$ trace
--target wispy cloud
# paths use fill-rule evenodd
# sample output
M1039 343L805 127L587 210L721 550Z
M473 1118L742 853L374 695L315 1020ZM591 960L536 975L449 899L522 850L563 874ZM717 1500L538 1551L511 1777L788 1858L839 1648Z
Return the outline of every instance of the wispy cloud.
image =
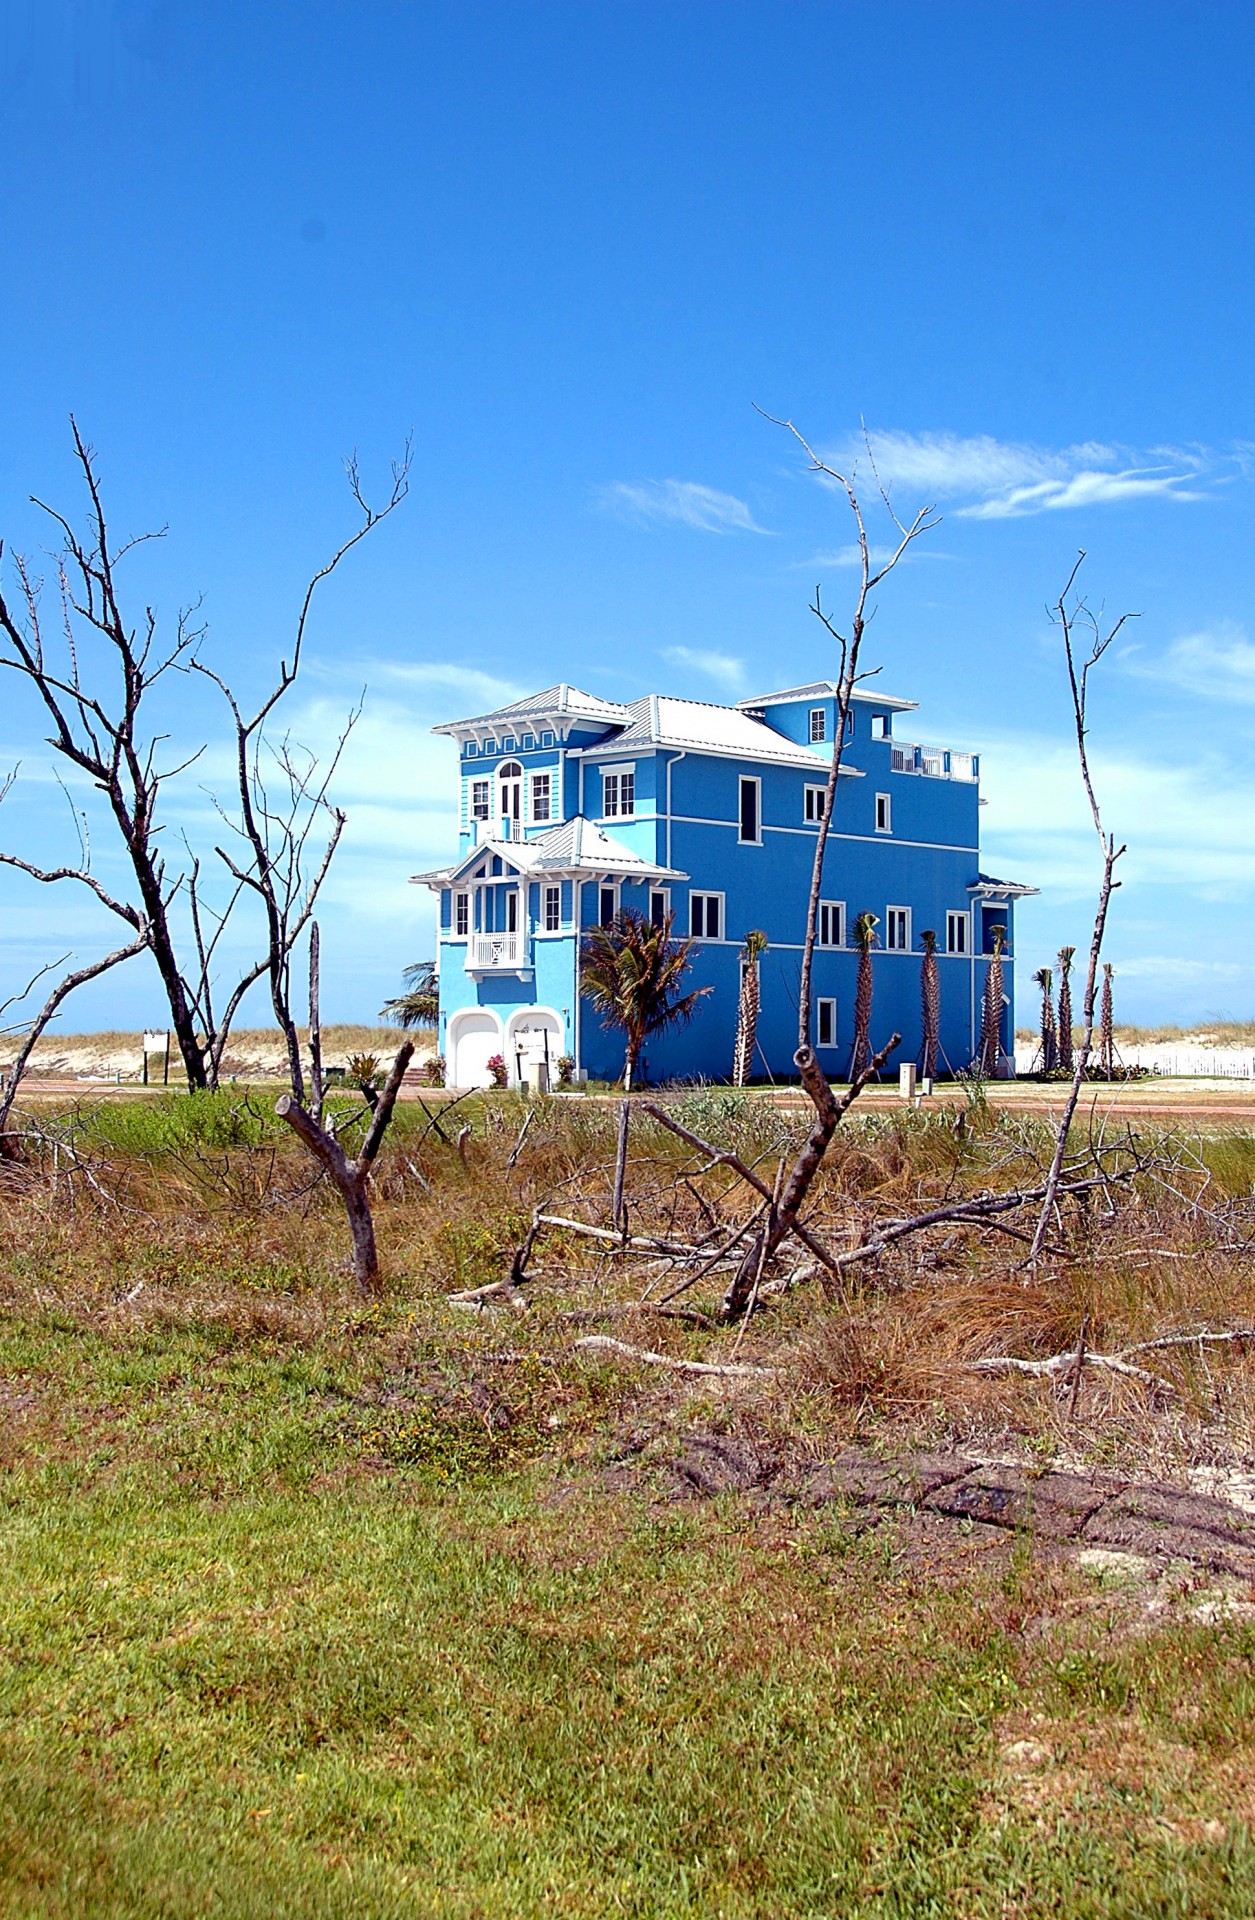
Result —
M600 497L603 505L625 517L644 522L673 522L703 531L719 533L742 532L763 533L767 531L756 523L747 504L734 496L698 483L669 479L664 481L618 482L601 488Z
M1173 888L1196 900L1220 886L1232 901L1252 898L1249 822L1255 815L1255 778L1209 754L1174 762L1096 743L1089 753L1107 824L1129 848L1121 866L1128 904L1138 888ZM1099 858L1071 745L1019 730L985 737L981 754L982 790L990 805L982 824L983 856L991 869L1064 893L1087 895L1096 887ZM1227 805L1218 809L1215 795L1223 789Z
M864 442L852 438L836 449L833 464L867 474L872 460L885 489L899 488L924 500L961 502L953 510L961 517L984 519L1023 517L1040 513L1158 497L1185 501L1206 497L1205 482L1234 467L1236 455L1219 455L1205 449L1157 448L1147 452L1089 441L1054 450L1023 442L1003 442L991 436L887 430L870 432L871 460Z
M861 564L861 551L857 544L851 544L837 549L819 552L802 561L791 563L793 570L843 568L858 568ZM903 563L925 560L947 560L954 557L925 545L912 544L903 556ZM872 570L880 568L893 558L897 548L890 545L869 544L868 557Z
M1204 983L1209 980L1232 980L1244 978L1251 974L1251 968L1234 962L1165 955L1144 955L1122 958L1118 970L1122 977L1130 979L1148 979L1161 984Z
M1140 648L1131 648L1121 657L1124 670L1138 677L1163 682L1197 697L1247 705L1255 703L1255 646L1239 623L1225 620L1213 628L1177 638L1159 655L1150 655Z
M681 645L667 647L660 650L661 657L677 665L704 675L730 691L740 691L745 683L744 662L739 658L710 650L694 649Z
M519 685L478 669L447 661L419 662L375 661L354 669L367 684L383 684L451 693L481 713L519 698L524 690ZM344 678L342 670L337 670L336 677Z

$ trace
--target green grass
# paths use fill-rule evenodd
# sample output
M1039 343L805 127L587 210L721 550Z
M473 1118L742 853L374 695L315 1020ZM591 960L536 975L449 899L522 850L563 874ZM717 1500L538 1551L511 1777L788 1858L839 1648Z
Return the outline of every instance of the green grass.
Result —
M301 1344L216 1320L144 1326L29 1307L0 1328L0 1381L11 1405L0 1498L0 1910L15 1915L831 1916L1246 1915L1255 1909L1255 1858L1248 1841L1255 1638L1248 1629L1169 1628L1133 1637L1024 1545L1009 1565L945 1580L910 1558L893 1536L860 1542L832 1514L757 1517L734 1503L673 1507L641 1493L602 1494L597 1461L625 1376L569 1363L505 1369L492 1407L474 1394L469 1362L434 1323L417 1343L402 1306L340 1320ZM1039 1721L1058 1757L1036 1801L1005 1775L999 1745Z

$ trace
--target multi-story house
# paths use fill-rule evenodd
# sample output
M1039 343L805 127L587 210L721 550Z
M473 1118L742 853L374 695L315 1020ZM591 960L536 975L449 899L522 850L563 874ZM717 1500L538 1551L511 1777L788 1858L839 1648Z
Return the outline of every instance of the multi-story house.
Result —
M727 1078L731 1072L743 941L752 928L766 933L756 1071L788 1079L797 1037L800 964L812 867L837 717L837 687L825 680L724 706L654 694L621 706L562 684L487 714L436 728L460 745L461 830L458 855L447 868L414 877L439 895L440 1043L452 1085L484 1084L491 1056L501 1054L514 1081L530 1054L568 1055L593 1078L621 1073L624 1048L579 993L579 949L582 932L629 908L656 920L671 911L675 932L696 938L691 984L712 986L690 1025L657 1037L646 1050L649 1077ZM831 1078L849 1071L857 962L851 931L864 910L877 915L872 1039L880 1045L895 1028L904 1036L893 1065L917 1057L921 1042L921 933L935 932L941 979L941 1070L965 1068L978 1050L986 973L997 924L1012 952L1014 901L1033 889L982 875L979 858L979 764L976 754L921 747L894 734L915 703L860 689L854 699L825 860L810 1025L812 1040ZM1001 1046L1012 1059L1014 1027L1008 964Z

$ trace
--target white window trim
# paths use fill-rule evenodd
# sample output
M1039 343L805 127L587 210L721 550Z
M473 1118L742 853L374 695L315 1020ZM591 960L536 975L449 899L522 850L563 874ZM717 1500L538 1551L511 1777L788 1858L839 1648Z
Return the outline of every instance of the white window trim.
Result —
M837 1002L834 997L816 997L814 1004L814 1028L816 1049L822 1046L825 1050L834 1050L838 1047L837 1032ZM820 1007L830 1007L832 1011L831 1016L831 1028L832 1038L826 1042L819 1039L820 1027Z
M637 762L607 764L601 765L603 811L599 817L603 819L615 819L634 818L636 814L636 780ZM621 776L625 774L631 775L633 779L633 808L631 814L625 814L621 810L614 814L605 813L605 783L607 776Z
M554 770L547 768L529 770L526 779L526 795L529 821L533 824L552 825L556 822L555 803L555 784ZM542 821L536 814L535 807L535 782L542 778L547 779L549 783L549 811Z
M467 781L467 820L472 826L478 821L487 821L491 819L492 803L492 781L490 775L477 773ZM475 812L475 795L474 790L477 785L486 788L485 811L482 815Z
M620 882L611 880L596 881L597 920L593 923L599 927L608 924L602 913L602 893L608 891L612 893L614 904L611 919L617 918L621 907Z
M810 745L825 743L827 739L827 712L824 706L810 708L808 718L808 740ZM820 732L815 732L815 724L817 715L819 720Z
M877 834L892 834L892 796L887 793L876 793L875 798L875 829ZM882 805L885 820L885 824L881 824Z
M819 826L822 822L826 810L827 792L827 784L807 783L803 786L803 823L808 826ZM816 810L813 814L808 812L808 807L812 802L813 796Z
M846 905L844 901L824 900L819 901L816 922L816 948L825 951L838 950L846 945ZM838 938L834 941L823 942L821 935L823 911L826 907L837 916Z
M663 901L663 910L664 918L671 910L671 891L669 887L657 887L651 886L648 890L648 912L652 925L652 918L653 902L656 897L661 897Z
M726 944L728 939L727 928L726 895L721 890L699 889L690 889L689 929L692 929L692 900L695 894L705 902L713 898L719 901L719 922L721 930L720 935L714 939L704 933L700 935L688 935L706 944ZM703 907L703 922L707 912Z
M472 909L470 891L465 889L453 889L451 896L450 940L463 942L469 938L472 928ZM459 932L458 927L458 901L464 902L466 910L466 930Z
M946 910L946 932L945 953L953 957L968 959L972 954L972 917L968 910ZM963 947L956 947L951 944L951 928L956 922L963 927Z
M762 780L760 776L740 775L738 779L738 802L737 825L738 844L759 846L763 845L762 792ZM742 833L743 824L742 791L745 784L752 784L756 790L755 797L755 817L757 829L756 837L747 840Z
M562 882L541 882L539 892L539 906L537 936L543 939L553 939L563 936L565 929L563 914ZM558 893L558 926L552 929L547 926L546 896L550 889Z
M894 952L911 953L913 946L912 911L910 907L894 905L886 906L885 934L886 938L886 951ZM891 917L895 914L905 915L905 928L906 938L904 944L889 946L889 935L892 924Z

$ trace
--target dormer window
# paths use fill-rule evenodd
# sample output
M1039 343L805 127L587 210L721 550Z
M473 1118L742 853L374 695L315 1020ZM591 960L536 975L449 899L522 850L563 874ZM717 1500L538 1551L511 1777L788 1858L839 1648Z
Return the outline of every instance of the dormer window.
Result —
M812 744L821 743L827 739L827 716L825 707L810 708L809 721L809 739Z

